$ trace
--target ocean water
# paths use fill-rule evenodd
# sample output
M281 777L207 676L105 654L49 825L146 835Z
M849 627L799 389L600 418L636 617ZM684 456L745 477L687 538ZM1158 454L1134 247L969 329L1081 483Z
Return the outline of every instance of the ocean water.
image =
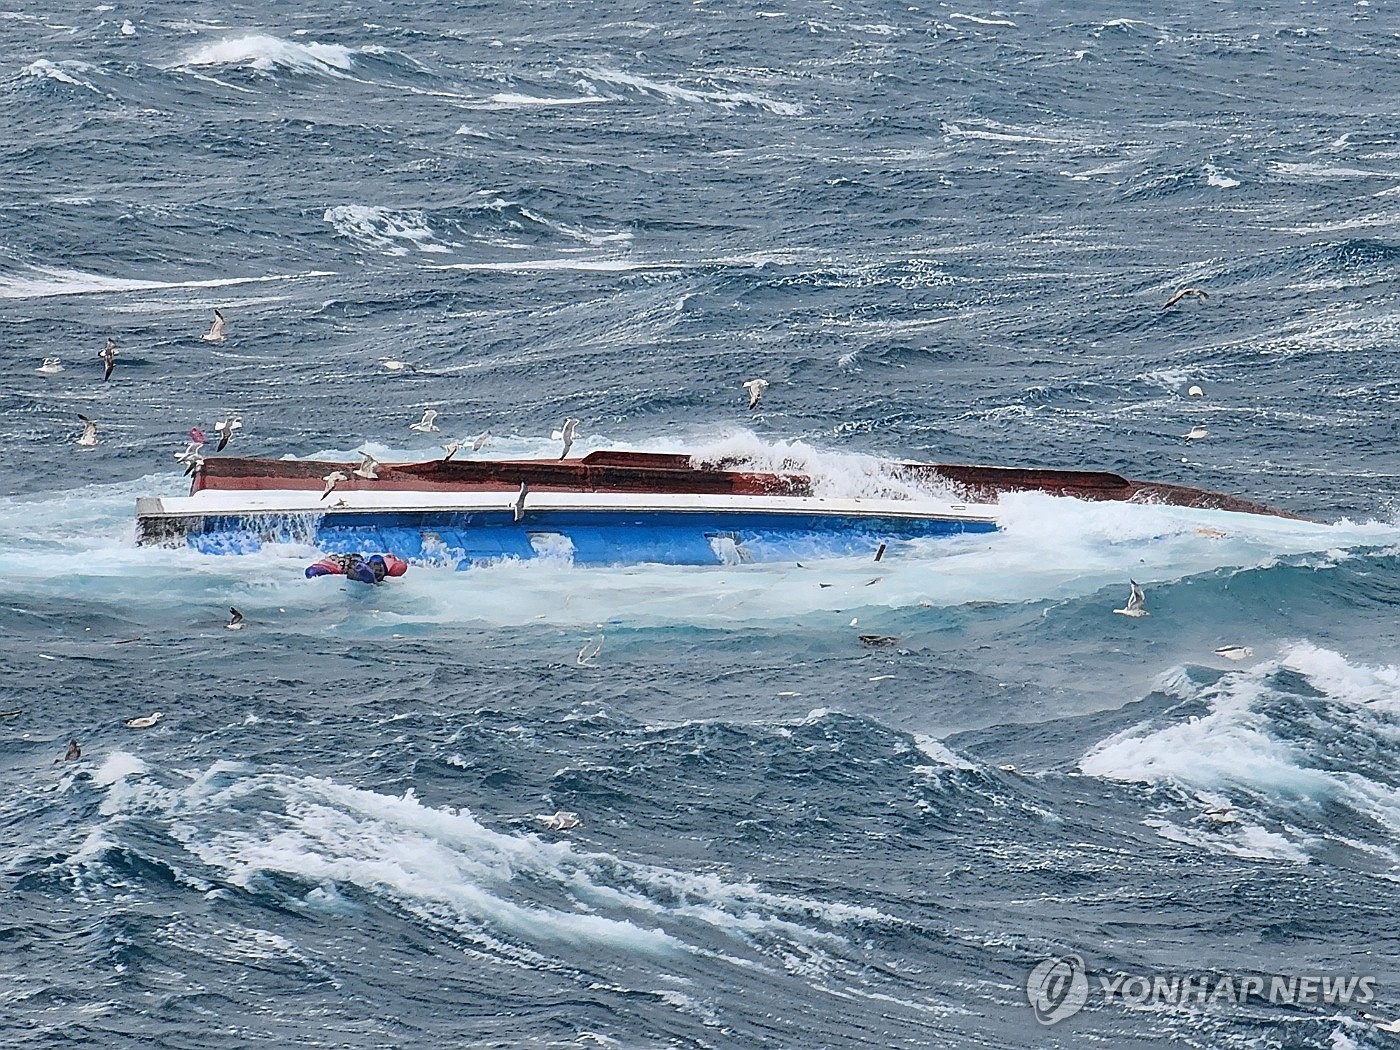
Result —
M0 1034L6 1047L1181 1047L1389 1046L1352 1004L1088 1004L1057 1026L1036 1024L1025 983L1042 958L1079 955L1091 979L1138 974L1373 976L1377 1015L1400 1014L1400 682L1396 416L1400 195L1396 22L1391 4L968 5L855 2L426 4L24 5L0 4L0 710L0 828ZM425 566L373 591L300 576L313 551L290 545L230 559L134 546L134 498L185 490L172 451L231 410L245 419L233 449L249 455L431 457L442 440L492 430L491 456L546 455L566 414L582 420L577 448L673 449L803 464L830 492L863 493L880 458L1095 468L1226 491L1290 509L1308 521L1014 497L1001 534L916 544L889 558L741 567L584 569L549 559L458 574ZM1132 577L1146 586L1150 618L1115 617ZM109 384L95 355L110 335L121 353ZM772 384L752 413L740 384L759 375ZM216 307L229 319L225 343L201 342ZM536 818L563 809L584 823L560 833ZM78 448L79 413L98 422L99 445ZM426 407L440 412L441 435L409 431ZM1209 294L1163 307L1184 286Z

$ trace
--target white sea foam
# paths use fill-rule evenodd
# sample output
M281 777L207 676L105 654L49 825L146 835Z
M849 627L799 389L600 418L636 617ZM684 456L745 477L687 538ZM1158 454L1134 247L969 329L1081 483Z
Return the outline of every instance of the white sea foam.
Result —
M602 104L613 100L605 96L595 95L568 97L541 97L525 95L517 93L499 93L482 100L469 102L462 108L489 111L501 111L523 109L558 107L569 107ZM459 129L458 134L469 134L470 132Z
M0 276L0 299L23 299L84 294L119 293L134 291L186 288L216 288L269 282L288 281L334 276L332 271L312 271L295 274L282 274L257 277L235 277L180 281L161 281L115 277L60 267L35 265L18 274Z
M429 253L449 253L453 247L436 241L423 211L411 209L402 210L355 204L333 206L325 210L323 217L340 235L387 256L406 256L412 248Z
M74 74L89 71L94 67L86 63L74 61L55 63L45 59L39 59L20 69L20 76L51 80L61 83L86 89L101 94L100 90L90 82Z
M343 77L354 68L354 56L359 52L341 45L291 41L267 34L251 34L233 37L202 45L185 54L175 68L214 66L230 66L268 73L281 69L292 72Z
M740 91L700 90L664 83L638 75L605 67L578 70L580 74L590 80L622 87L658 96L669 102L683 102L716 106L728 110L744 107L759 108L779 116L794 116L803 113L803 107L799 104L779 101L749 92Z
M138 757L122 751L114 751L109 754L93 775L93 782L99 786L111 786L125 777L145 774L148 768L145 762Z
M138 792L109 788L109 836L120 836L122 820L133 813L168 822L170 834L191 854L233 884L257 893L262 874L277 874L313 883L305 902L323 912L347 910L339 887L353 886L454 934L500 960L523 965L544 965L563 946L581 945L651 956L712 949L692 944L688 930L696 923L725 937L758 936L796 943L843 940L837 930L845 924L894 921L878 910L772 892L757 885L624 860L525 832L496 831L466 809L429 807L408 793L398 798L317 778L247 772L231 778L226 770L209 772L184 790L144 782ZM226 819L230 811L262 806L264 820L252 823ZM250 951L285 949L275 941L257 937ZM551 904L534 900L542 892Z
M1280 809L1306 816L1324 802L1338 802L1384 829L1389 837L1400 833L1400 789L1366 775L1365 761L1337 769L1332 741L1357 735L1385 741L1387 754L1400 744L1400 668L1390 665L1376 667L1354 664L1337 653L1303 642L1288 646L1278 661L1267 661L1229 674L1208 688L1195 687L1190 680L1174 675L1173 688L1210 705L1205 715L1185 717L1165 726L1153 722L1135 726L1099 743L1081 759L1080 768L1087 774L1118 780L1166 784L1207 796L1214 806L1222 795L1266 815ZM1285 691L1273 678L1281 667L1301 674L1325 698L1318 703ZM1260 827L1245 836L1248 848L1281 855L1280 830ZM1295 852L1310 844L1306 834L1287 840ZM1239 829L1211 831L1239 840Z
M991 18L984 16L959 13L952 13L948 17L953 20L965 21L980 25L994 27L1015 27L1016 23L1004 17L998 18Z
M1212 164L1206 164L1203 169L1207 185L1217 188L1228 189L1237 187L1241 184L1239 180L1223 173L1221 169Z

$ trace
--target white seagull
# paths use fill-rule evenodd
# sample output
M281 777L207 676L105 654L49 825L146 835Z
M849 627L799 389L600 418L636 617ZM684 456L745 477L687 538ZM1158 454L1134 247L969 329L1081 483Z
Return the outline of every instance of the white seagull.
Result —
M410 366L405 362L400 360L388 358L381 358L379 362L384 369L391 372L406 371Z
M185 475L189 476L201 468L204 462L203 458L200 454L202 444L191 441L183 451L174 453L175 460L186 467Z
M1241 661L1252 657L1254 652L1251 647L1239 645L1225 645L1214 650L1215 655L1234 661Z
M1238 823L1240 818L1230 806L1217 806L1205 810L1203 814L1210 822L1217 824L1231 824Z
M1192 385L1188 390L1188 396L1195 397L1202 397L1204 393L1203 389L1198 385Z
M140 729L149 728L156 724L161 720L163 716L161 712L157 711L147 716L138 717L127 720L125 724L128 728Z
M593 666L603 646L604 636L600 634L596 641L591 637L587 639L579 651L576 660L577 666L584 667Z
M368 480L377 480L379 476L376 469L381 465L370 454L361 450L362 460L361 465L351 472L356 476Z
M570 811L559 811L548 815L540 815L536 817L547 829L559 831L568 831L582 826L583 822L578 814Z
M473 439L471 446L473 452L478 451L487 444L489 443L491 436L491 431L487 429Z
M525 503L528 492L528 484L522 481L517 498L513 506L513 520L518 523L525 517Z
M1202 425L1196 425L1184 436L1188 440L1195 440L1202 439L1208 436L1208 431L1206 427Z
M436 432L440 429L434 422L438 414L434 409L425 409L422 419L418 423L410 424L409 429L425 433L430 432Z
M552 433L552 438L563 442L563 450L559 458L563 460L568 454L571 449L576 433L577 426L580 421L576 418L566 417L561 429Z
M218 343L224 341L225 335L226 322L223 314L216 308L214 312L214 319L208 332L201 337L204 342Z
M449 461L463 446L462 442L452 441L441 446L445 452L443 459L443 463Z
M109 337L102 351L99 352L99 358L103 361L105 366L104 377L104 382L109 381L115 366L117 344L115 340Z
M244 618L242 613L235 608L230 607L230 611L231 617L225 628L229 630L239 630L243 629L244 623Z
M349 480L348 476L337 469L324 476L322 480L326 483L320 498L323 500L327 498L338 484Z
M36 371L41 374L52 375L64 370L59 357L45 357L41 365Z
M86 447L93 447L98 444L97 431L97 427L96 422L84 415L79 414L78 418L83 422L84 426L83 432L76 442L79 446Z
M215 452L222 452L228 445L234 432L243 426L239 415L230 413L225 420L218 421L215 425L215 430L220 436Z
M1114 613L1131 617L1145 617L1151 615L1145 609L1145 596L1141 586L1134 581L1130 580L1130 595L1124 608L1112 610Z
M742 388L747 391L749 399L748 410L753 410L758 403L762 395L769 385L768 381L761 379L754 379L744 383Z

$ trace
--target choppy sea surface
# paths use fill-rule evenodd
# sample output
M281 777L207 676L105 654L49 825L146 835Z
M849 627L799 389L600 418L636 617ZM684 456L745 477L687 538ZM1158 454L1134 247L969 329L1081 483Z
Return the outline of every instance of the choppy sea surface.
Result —
M40 5L0 2L0 710L0 833L0 1034L6 1047L1250 1047L1389 1046L1353 1005L1089 1003L1059 1026L1035 1024L1026 976L1046 956L1080 955L1091 974L1372 975L1378 1015L1400 1014L1400 688L1395 346L1400 249L1400 46L1392 4L1050 4L715 2ZM582 420L577 448L679 449L802 464L834 492L860 493L879 458L1097 468L1227 491L1306 515L1307 522L1017 496L1000 534L915 545L895 558L741 567L584 569L548 560L459 573L423 567L377 590L301 578L308 548L223 558L134 546L133 499L184 491L172 451L231 410L245 420L233 450L249 455L432 457L439 441L492 430L491 456L546 455L566 414ZM1132 577L1146 586L1150 618L1115 617ZM121 353L109 384L95 355L110 335ZM760 375L772 384L753 413L739 384ZM577 811L583 827L552 832L538 815ZM229 319L224 343L201 342L216 307ZM98 422L99 445L78 448L79 413ZM426 407L439 411L440 435L408 430Z

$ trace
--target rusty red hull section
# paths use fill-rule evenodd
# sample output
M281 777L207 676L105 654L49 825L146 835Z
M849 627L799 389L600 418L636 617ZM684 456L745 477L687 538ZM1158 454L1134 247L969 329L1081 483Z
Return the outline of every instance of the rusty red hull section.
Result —
M799 472L757 472L736 462L696 466L687 455L600 451L578 460L458 460L380 465L378 480L368 481L352 476L338 490L515 491L524 482L534 491L656 493L813 495L812 482ZM889 465L891 475L942 485L967 502L994 503L1002 493L1037 491L1073 498L1162 504L1296 518L1292 513L1228 495L1185 486L1134 481L1110 472L911 463ZM192 484L192 493L204 490L321 489L324 475L338 469L349 475L356 464L327 462L210 457Z

